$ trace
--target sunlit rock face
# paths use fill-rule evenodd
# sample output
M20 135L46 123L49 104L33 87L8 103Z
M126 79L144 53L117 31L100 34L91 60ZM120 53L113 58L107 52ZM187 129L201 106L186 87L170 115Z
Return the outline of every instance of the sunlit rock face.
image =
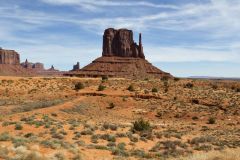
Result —
M2 49L0 47L0 64L4 64L19 65L20 63L20 57L18 53L16 51L12 50L8 50Z
M141 34L139 34L139 44L136 44L133 39L133 34L132 30L125 29L121 29L117 30L112 28L109 28L105 30L103 37L103 49L102 56L111 56L126 57L130 57L141 58L145 59L144 52L143 54L143 49L141 41Z

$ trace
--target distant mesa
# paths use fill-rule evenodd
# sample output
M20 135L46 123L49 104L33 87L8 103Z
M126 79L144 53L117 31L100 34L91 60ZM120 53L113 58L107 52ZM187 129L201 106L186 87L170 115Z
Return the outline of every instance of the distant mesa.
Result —
M96 59L91 63L81 69L77 70L73 70L64 74L68 76L91 77L99 77L105 75L112 77L136 78L149 78L151 77L156 78L160 78L164 77L173 78L170 74L162 71L148 62L145 58L144 51L143 53L142 36L140 32L139 36L139 40L138 45L133 39L133 31L126 29L122 29L116 30L118 29L109 28L104 31L103 39L102 56Z
M26 59L25 62L21 63L20 62L20 56L16 51L12 50L8 50L0 48L0 75L17 76L36 76L40 75L44 76L45 75L49 76L54 75L63 75L63 72L61 72L58 70L54 69L53 65L52 68L48 69L49 70L44 69L44 64L39 62L34 63L30 62Z
M34 63L30 62L29 63L27 59L26 58L25 62L21 63L21 66L27 69L32 69L37 71L41 71L46 70L44 68L44 64L39 62Z
M0 49L0 64L4 64L15 65L19 65L20 63L20 57L18 53L16 51L12 50L5 50L1 48Z

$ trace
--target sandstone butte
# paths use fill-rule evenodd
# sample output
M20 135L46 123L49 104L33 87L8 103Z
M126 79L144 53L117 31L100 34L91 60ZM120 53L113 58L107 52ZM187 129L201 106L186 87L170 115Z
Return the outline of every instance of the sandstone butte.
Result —
M47 69L49 70L44 69L44 64L42 63L37 62L37 63L28 62L28 60L22 63L20 63L20 56L16 51L12 50L8 50L0 48L0 75L7 76L36 76L41 75L45 76L46 75L50 76L53 75L57 75L61 76L63 73L58 71L53 68Z
M143 50L142 39L141 32L139 35L139 43L134 42L133 37L133 31L126 29L117 29L109 28L104 31L103 39L102 56L96 59L86 66L80 69L74 65L73 70L63 74L68 76L89 77L100 77L104 75L111 77L135 78L164 78L162 77L172 78L172 75L161 70L154 66L146 60Z

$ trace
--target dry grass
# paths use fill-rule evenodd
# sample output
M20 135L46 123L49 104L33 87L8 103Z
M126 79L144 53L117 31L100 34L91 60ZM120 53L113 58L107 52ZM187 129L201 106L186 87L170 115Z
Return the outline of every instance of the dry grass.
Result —
M236 149L228 149L221 151L213 151L206 153L200 153L192 155L188 157L184 157L171 159L172 160L239 160L240 158L240 148Z

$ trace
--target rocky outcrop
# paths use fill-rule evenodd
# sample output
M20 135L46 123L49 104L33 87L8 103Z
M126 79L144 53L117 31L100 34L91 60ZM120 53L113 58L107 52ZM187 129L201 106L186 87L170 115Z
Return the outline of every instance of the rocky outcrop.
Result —
M5 50L1 48L0 49L0 64L6 64L15 65L19 65L20 63L20 57L19 55L16 51L12 50Z
M102 57L97 58L91 63L79 70L76 70L65 73L64 75L70 76L89 77L97 77L106 76L113 77L136 78L144 79L147 78L161 78L163 77L172 78L171 74L164 72L154 66L146 60L143 52L142 39L141 34L139 34L139 44L136 44L133 40L133 33L131 30L123 29L116 30L111 28L105 30L103 37L103 46Z
M80 63L78 61L76 65L73 65L73 67L72 71L76 71L80 70Z
M138 45L134 42L133 37L133 32L130 30L126 29L122 29L116 30L112 28L108 28L110 29L106 29L103 36L103 49L102 56L110 56L129 57L141 58L145 59L145 57L143 51L141 36L141 32L139 35L139 43Z
M28 61L26 58L25 62L21 63L21 66L27 69L32 69L37 71L41 71L46 70L44 68L44 64L39 62L35 63L29 62Z

